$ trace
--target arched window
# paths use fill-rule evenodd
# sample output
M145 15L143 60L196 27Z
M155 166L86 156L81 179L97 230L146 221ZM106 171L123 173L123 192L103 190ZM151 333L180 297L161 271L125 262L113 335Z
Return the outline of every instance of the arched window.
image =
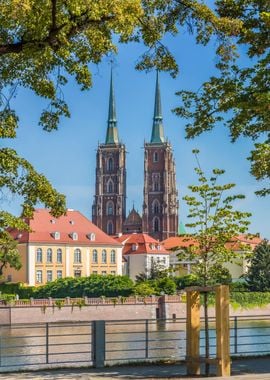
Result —
M110 173L113 169L114 163L113 162L113 158L110 157L107 161L107 169Z
M114 215L114 205L112 201L108 201L110 202L107 202L106 209L106 214L109 215Z
M153 191L160 191L160 174L158 173L153 173L152 176L152 187Z
M36 252L36 262L38 263L42 263L42 249L40 248L38 248Z
M74 250L74 263L81 263L81 250L77 248L77 249Z
M158 200L154 200L152 204L152 212L155 214L159 214L160 210L160 204Z
M47 253L46 262L48 263L52 263L52 249L50 248L47 249Z
M108 235L112 235L113 233L113 224L110 220L107 224L107 233Z
M107 184L107 192L109 193L113 193L114 185L113 186L113 181L110 179Z
M57 263L62 263L62 249L58 248L57 251Z
M107 254L106 250L102 250L102 263L107 263Z
M158 154L159 153L155 152L153 154L153 162L158 162Z
M94 249L92 255L92 261L93 263L97 263L98 261L98 254L97 250Z
M153 223L153 228L154 232L159 232L160 230L160 223L159 218L154 218Z
M115 250L112 250L110 256L110 262L113 264L117 263L116 262L116 255Z

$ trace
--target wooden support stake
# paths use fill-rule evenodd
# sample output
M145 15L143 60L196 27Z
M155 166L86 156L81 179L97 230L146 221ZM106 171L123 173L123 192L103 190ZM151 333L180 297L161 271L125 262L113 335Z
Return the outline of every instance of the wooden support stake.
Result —
M196 291L188 290L187 293L187 334L186 349L187 371L187 375L200 375L200 365L199 361L200 347L199 348L200 342L200 292ZM191 359L195 359L194 361Z
M229 314L229 287L226 285L221 285L216 288L216 334L217 354L217 358L219 359L217 367L217 376L230 376L231 369L230 366L230 337Z

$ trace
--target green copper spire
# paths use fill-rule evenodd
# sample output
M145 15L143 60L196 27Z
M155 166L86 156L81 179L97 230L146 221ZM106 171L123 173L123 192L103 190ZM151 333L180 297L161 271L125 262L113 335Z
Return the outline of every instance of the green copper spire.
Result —
M161 106L161 101L159 83L159 73L157 69L156 83L155 98L154 114L153 121L152 133L151 138L151 143L162 143L165 141L164 138L163 122Z
M117 126L116 113L115 99L114 92L113 80L112 69L111 70L110 90L109 103L108 119L107 124L107 131L105 144L117 144L119 143Z

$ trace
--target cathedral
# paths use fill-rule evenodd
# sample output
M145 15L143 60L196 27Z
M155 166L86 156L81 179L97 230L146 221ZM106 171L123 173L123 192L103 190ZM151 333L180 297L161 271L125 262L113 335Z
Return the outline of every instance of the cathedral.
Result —
M154 112L151 139L144 144L144 180L143 195L142 216L133 208L127 217L126 214L126 199L127 195L126 178L126 149L124 144L119 141L117 125L115 99L113 79L111 72L108 119L105 143L98 145L96 157L96 180L94 200L92 208L92 220L97 226L109 235L118 235L122 233L146 233L158 240L162 241L172 236L176 236L178 231L178 211L179 205L176 184L176 174L174 158L171 144L164 137L164 133L159 80L159 75L157 71L155 94Z

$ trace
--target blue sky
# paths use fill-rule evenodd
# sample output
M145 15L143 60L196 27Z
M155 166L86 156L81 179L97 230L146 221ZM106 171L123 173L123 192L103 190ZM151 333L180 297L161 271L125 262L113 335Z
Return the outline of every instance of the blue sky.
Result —
M81 92L72 79L64 89L65 99L69 105L71 113L71 119L62 119L58 131L50 133L44 132L38 125L39 114L46 103L25 89L20 89L13 103L17 110L20 118L20 126L16 140L2 141L2 143L14 148L34 165L36 169L46 175L55 188L66 195L68 208L77 209L91 219L91 209L93 200L95 180L95 158L97 143L105 141L109 93L110 65L109 58L105 58L100 65L91 67L93 78L93 86L89 91ZM175 54L180 67L180 72L177 78L173 79L166 73L160 73L160 82L165 135L173 146L177 172L177 184L180 202L180 220L186 224L187 208L181 198L188 192L187 185L197 183L193 169L196 165L191 151L195 148L200 149L201 165L206 172L214 168L221 168L227 170L223 181L237 183L236 191L246 195L246 200L237 202L236 207L244 211L252 212L250 232L260 232L263 237L270 238L269 219L269 198L257 198L253 192L261 186L249 173L249 163L246 159L253 144L247 139L241 138L234 144L230 143L227 130L221 126L190 141L186 140L184 129L185 121L175 116L171 111L179 102L174 92L184 89L197 90L203 81L207 80L215 71L214 43L207 47L197 46L192 36L184 34L176 39L167 41ZM114 78L118 127L120 139L126 144L127 154L127 210L131 209L133 201L136 209L141 212L143 189L143 143L150 140L154 104L155 72L148 73L135 71L134 66L139 56L144 50L144 46L132 44L120 46L119 53L115 58L114 67ZM7 209L17 214L20 212L19 199L9 198L1 204Z

